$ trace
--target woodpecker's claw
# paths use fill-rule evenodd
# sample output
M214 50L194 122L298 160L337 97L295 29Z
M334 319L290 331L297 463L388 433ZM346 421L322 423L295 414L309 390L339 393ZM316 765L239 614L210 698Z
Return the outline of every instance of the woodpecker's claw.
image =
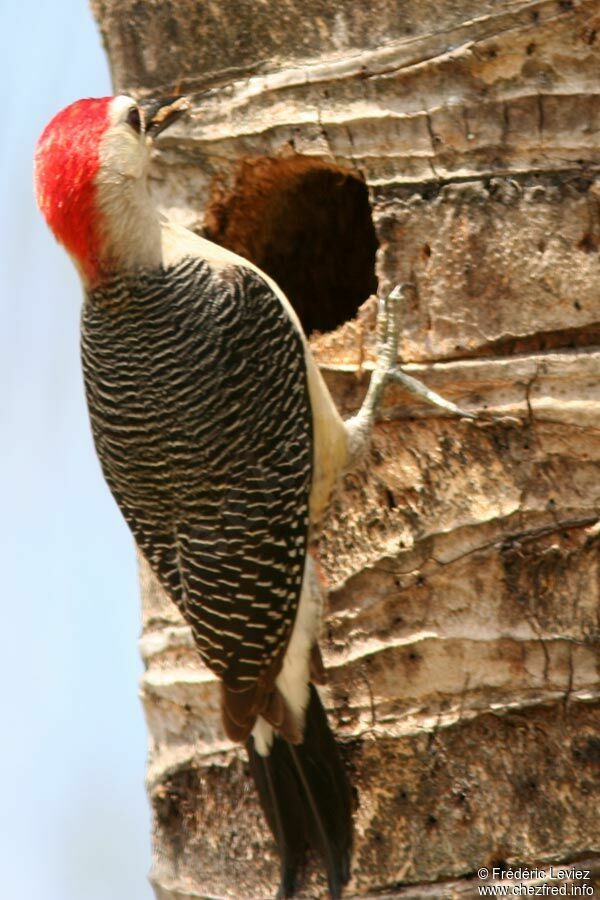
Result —
M378 328L379 348L377 365L384 373L384 382L391 381L401 384L406 391L451 414L470 419L477 419L476 415L470 412L462 410L455 404L447 400L429 388L417 379L407 374L397 365L398 349L398 337L400 329L400 314L401 304L405 300L407 291L416 289L414 283L406 282L395 286L388 296L380 300L378 319Z
M398 367L389 373L390 380L400 384L406 391L451 414L464 418L475 420L479 416L469 411L463 410L452 402L447 400L429 388L417 379L407 374Z
M401 321L401 308L408 292L416 289L414 284L409 281L396 285L387 296L380 299L377 320L377 332L378 346L377 359L371 378L367 394L357 415L346 422L348 430L350 466L356 461L368 446L373 425L379 410L384 389L389 382L400 383L404 389L448 413L470 419L478 418L475 414L462 410L455 404L445 399L415 378L404 373L398 365L398 343Z

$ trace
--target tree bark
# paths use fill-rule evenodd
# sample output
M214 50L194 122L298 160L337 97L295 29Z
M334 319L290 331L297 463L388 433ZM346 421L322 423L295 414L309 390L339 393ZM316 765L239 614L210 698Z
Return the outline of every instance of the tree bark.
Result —
M505 417L472 421L446 417L396 388L389 392L370 456L341 486L321 534L319 556L329 591L323 643L329 676L326 702L356 789L356 845L348 897L476 897L480 867L541 867L577 860L597 873L600 857L599 599L600 317L599 2L552 2L335 0L193 3L188 0L92 0L112 66L115 89L140 97L184 91L193 99L193 115L161 138L152 187L170 216L251 256L280 279L309 324L325 331L324 308L346 324L311 337L312 348L343 413L355 411L364 393L375 348L374 275L382 294L400 280L417 286L403 317L400 347L406 370L464 408ZM142 691L150 735L148 786L154 814L154 860L151 878L158 900L272 897L277 880L277 855L253 794L243 752L223 739L216 681L197 659L187 627L142 562L144 680ZM372 270L373 233L364 213L361 177L366 180L379 250ZM304 897L324 897L324 882L309 869Z

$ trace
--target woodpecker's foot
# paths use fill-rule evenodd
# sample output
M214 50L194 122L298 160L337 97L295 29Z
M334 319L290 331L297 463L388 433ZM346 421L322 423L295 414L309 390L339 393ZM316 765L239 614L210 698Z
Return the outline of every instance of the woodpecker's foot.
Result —
M380 344L377 369L381 361L385 369L384 386L389 382L399 383L407 391L444 411L458 416L473 419L477 418L473 413L462 410L455 404L430 389L417 379L405 373L397 363L401 307L404 303L407 293L416 289L413 283L404 283L395 287L380 307L378 319L378 332Z
M380 299L377 323L378 347L377 358L366 397L357 415L347 421L351 466L368 447L374 422L379 411L384 390L388 383L393 382L401 384L404 389L450 414L469 419L477 419L477 414L460 409L457 405L445 399L417 379L405 373L398 365L398 340L402 309L408 293L415 290L415 286L409 282L396 285L387 297Z

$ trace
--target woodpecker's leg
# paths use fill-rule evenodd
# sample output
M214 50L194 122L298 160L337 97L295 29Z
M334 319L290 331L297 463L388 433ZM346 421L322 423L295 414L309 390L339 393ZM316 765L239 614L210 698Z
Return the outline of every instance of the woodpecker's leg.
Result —
M379 411L384 390L388 383L393 382L400 383L407 391L452 414L468 418L477 418L474 414L460 409L456 404L446 400L415 378L404 373L397 363L401 307L405 300L407 292L414 287L409 283L404 283L395 287L387 297L380 299L377 323L378 341L378 351L376 364L372 374L367 394L358 413L346 422L349 436L350 464L357 460L368 447L373 426Z

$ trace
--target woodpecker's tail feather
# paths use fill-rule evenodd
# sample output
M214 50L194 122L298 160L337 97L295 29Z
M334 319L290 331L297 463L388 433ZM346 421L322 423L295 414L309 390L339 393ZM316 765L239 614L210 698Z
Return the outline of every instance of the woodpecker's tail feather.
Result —
M352 846L352 809L350 785L337 747L316 689L311 683L309 704L306 713L305 731L302 743L295 745L276 735L268 756L261 756L255 748L252 736L246 743L252 773L263 809L278 846L281 858L281 881L277 898L295 897L297 874L303 864L306 848L311 847L325 864L331 898L337 900L350 875L350 857Z

